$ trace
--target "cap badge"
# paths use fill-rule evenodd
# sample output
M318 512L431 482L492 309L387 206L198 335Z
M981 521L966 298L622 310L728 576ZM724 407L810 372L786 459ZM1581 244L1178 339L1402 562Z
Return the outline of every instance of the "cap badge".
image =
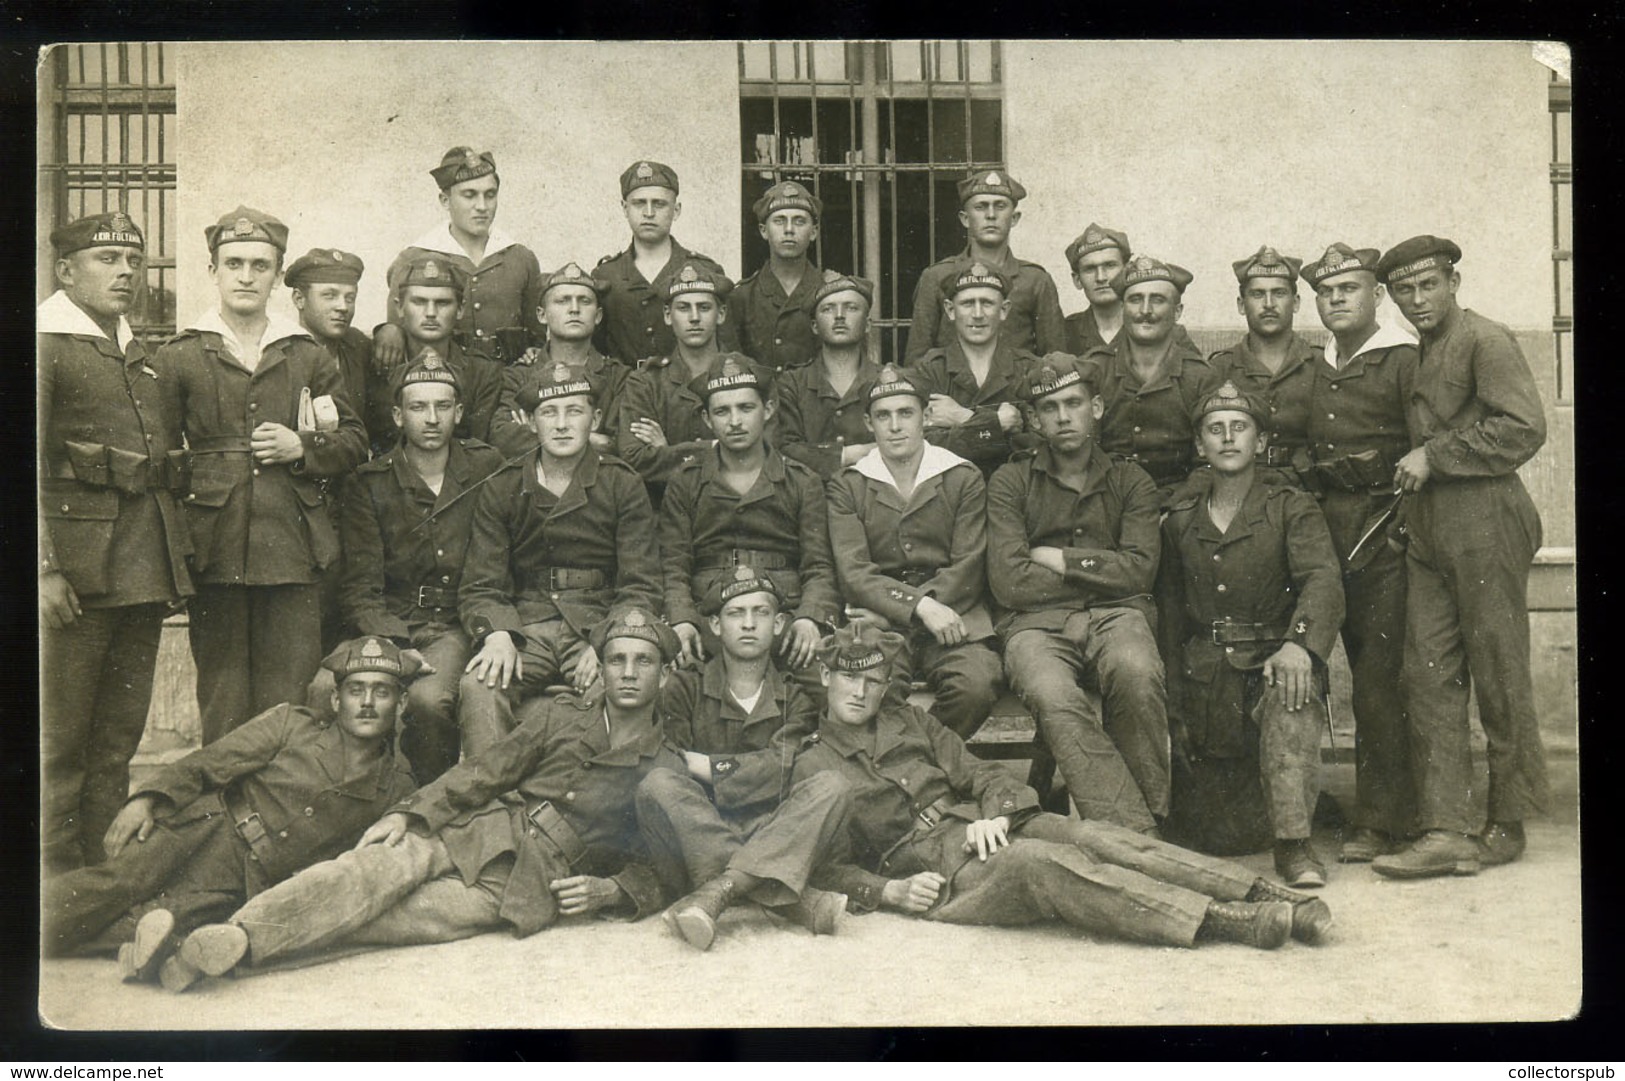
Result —
M468 169L476 169L480 167L482 163L480 155L470 148L465 149L463 165Z
M334 262L342 262L344 258L343 254L339 249L334 249L329 253Z
M1281 260L1277 252L1272 247L1264 246L1255 259L1256 263L1271 265L1281 264Z
M689 264L684 266L679 275L679 280L683 282L688 283L698 280L698 273L693 265Z
M741 582L752 580L755 576L754 569L746 565L739 565L736 569L734 575L735 580Z
M433 371L443 369L443 363L438 353L432 349L425 349L420 356L419 361L422 368L428 371Z
M621 623L626 627L637 628L647 626L647 618L641 610L633 610L626 614Z
M582 273L581 269L576 263L572 262L565 267L562 273L563 278L574 280L581 277Z
M384 654L378 639L369 637L361 649L361 656L364 658L381 658Z
M653 176L653 171L648 162L640 162L637 167L634 174L638 179L646 179Z
M110 228L115 231L121 232L131 230L133 224L130 218L121 212L114 212L110 219Z
M1084 237L1084 242L1091 245L1098 243L1103 239L1103 234L1097 230L1092 229L1087 231Z
M1000 186L1004 183L997 171L990 171L984 179L984 183L989 186Z
M744 373L744 369L732 357L728 357L723 362L721 368L721 374L725 377L731 377L740 375Z
M440 277L440 269L437 263L432 260L428 260L423 267L423 274L425 278L435 279Z
M242 237L254 235L254 225L247 217L240 217L234 222L232 231L234 236Z
M972 264L970 270L970 274L975 277L985 277L989 275L988 267L979 262Z
M1218 396L1224 398L1235 398L1240 396L1239 391L1235 384L1231 381L1227 381L1218 389Z
M1343 253L1336 244L1327 248L1322 258L1323 264L1329 267L1338 264L1343 258Z
M825 269L823 272L823 282L830 283L840 280L842 276L838 271L831 269Z
M552 370L551 377L554 382L561 383L567 382L570 378L572 373L570 367L563 362L556 362Z
M1133 262L1134 269L1138 271L1148 271L1153 269L1156 263L1148 256L1142 255L1136 257Z

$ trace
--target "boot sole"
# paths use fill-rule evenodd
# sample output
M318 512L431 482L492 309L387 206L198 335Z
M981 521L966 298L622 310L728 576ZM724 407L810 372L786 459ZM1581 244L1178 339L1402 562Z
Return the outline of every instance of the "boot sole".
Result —
M199 928L190 933L183 943L178 955L183 963L211 976L221 976L231 971L247 954L249 943L246 933L240 927L230 924L218 924Z
M155 960L174 930L174 916L166 909L156 909L145 914L137 923L133 941L120 947L119 960L122 978L126 982L137 982L150 978Z
M1417 879L1450 876L1473 876L1479 873L1481 866L1480 861L1475 858L1458 859L1449 865L1441 864L1419 868L1397 867L1390 865L1383 866L1373 863L1373 869L1383 876L1398 879Z
M672 918L672 922L683 939L691 946L702 951L708 950L715 939L715 923L709 915L698 908L689 908L675 914Z
M1303 903L1294 904L1291 931L1292 938L1310 945L1318 945L1324 941L1333 924L1333 919L1328 905L1322 900L1317 898Z
M1269 902L1261 905L1253 945L1257 948L1267 950L1277 949L1285 943L1291 935L1293 907L1289 902Z
M160 981L165 990L177 994L187 990L202 978L202 972L184 961L179 954L174 954L165 960L159 971Z

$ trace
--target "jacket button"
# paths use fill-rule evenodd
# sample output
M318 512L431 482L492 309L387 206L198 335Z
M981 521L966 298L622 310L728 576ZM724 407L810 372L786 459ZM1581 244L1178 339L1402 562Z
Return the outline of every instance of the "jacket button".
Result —
M482 305L481 306L481 302L475 301L473 305L474 310L480 310Z
M257 476L260 474L260 468L256 467L252 469L252 475Z
M442 577L442 584L449 584L451 580L451 576L447 575Z
M1137 425L1132 428L1133 432L1137 434L1142 432L1142 427Z
M1215 553L1212 558L1216 562L1221 561L1221 556L1219 553Z
M62 504L60 508L61 512L66 513L70 511L70 504ZM189 498L195 498L195 496L189 496Z
M913 546L911 542L905 542L903 546L905 551L911 551Z
M527 831L529 836L534 838L534 837L538 836L539 832L536 828L532 827Z
M582 769L589 769L593 767L593 763L589 760L582 763Z
M1223 583L1219 583L1216 588L1218 592L1222 593L1227 591L1227 586Z
M1330 412L1326 415L1328 420L1336 420L1336 414Z
M306 817L312 817L315 812L313 807L306 806L303 812Z
M250 411L257 411L258 406L256 402L250 402L248 406Z
M567 801L573 801L576 797L575 791L568 791L563 798Z
M1234 646L1226 646L1224 651L1228 654L1232 654L1236 651Z
M278 833L279 838L283 839L287 839L288 835L288 831L283 830Z
M436 552L437 557L442 557L446 554L443 549L437 549Z

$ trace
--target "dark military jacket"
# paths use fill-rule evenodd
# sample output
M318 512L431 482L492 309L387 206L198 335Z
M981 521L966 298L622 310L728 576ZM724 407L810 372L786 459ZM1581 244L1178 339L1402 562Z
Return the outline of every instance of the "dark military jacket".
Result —
M464 760L392 809L419 818L442 839L463 881L470 886L493 859L512 853L516 857L501 900L499 914L524 937L552 924L558 916L556 899L548 885L555 879L583 874L613 879L628 898L618 911L636 920L661 908L662 892L637 828L634 798L639 781L655 767L683 770L683 760L663 744L659 715L610 735L602 700L588 701L566 694L550 700L516 729L473 759Z
M536 255L527 247L507 240L493 230L482 262L477 268L450 234L449 224L441 224L400 252L389 268L385 279L393 296L396 283L413 260L434 256L442 258L464 272L466 278L461 315L455 330L462 341L484 353L491 353L499 331L522 326L539 338L544 334L538 315L544 279Z
M988 572L999 633L1006 639L1024 629L1061 630L1069 613L1102 606L1132 606L1151 616L1150 597L1159 555L1157 488L1144 471L1131 463L1112 460L1093 447L1079 489L1057 477L1052 453L1047 446L1022 455L998 470L988 484ZM1062 548L1067 570L1063 576L1031 560L1031 547Z
M369 446L373 454L382 454L395 443L397 434L392 415L393 400L388 378L373 369L371 340L359 329L350 327L337 339L321 338L317 339L334 358L352 408L361 420L368 436Z
M906 501L900 494L877 450L844 470L828 488L830 534L842 595L848 602L878 612L898 628L908 628L921 597L928 596L961 614L970 641L991 636L994 630L986 602L986 486L979 471L967 461L929 444L914 491Z
M710 785L716 806L729 811L781 801L789 790L794 757L803 739L818 727L817 703L798 685L783 678L772 664L768 665L758 700L747 714L730 692L724 658L715 655L700 669L680 669L670 677L661 695L666 741L677 750L705 754L710 760Z
M622 389L617 445L619 455L634 466L651 486L668 484L678 470L714 443L714 436L702 414L708 371L692 376L682 358L673 354L641 361L637 370L629 375ZM655 448L640 441L631 432L631 422L645 417L660 424L668 445ZM772 372L756 364L753 369L765 388L764 398L772 396Z
M848 831L833 843L828 861L813 877L813 885L846 893L850 909L867 912L879 907L886 881L931 869L949 877L972 856L961 851L965 823L1007 815L1013 828L1040 810L1035 792L998 763L974 758L961 739L917 706L884 706L871 724L855 727L826 719L798 756L793 777L798 781L824 770L833 770L850 785L852 806ZM941 819L927 827L921 813Z
M140 342L130 337L126 351L100 333L89 316L75 308L56 312L41 310L40 326L77 327L82 315L85 333L41 333L37 339L37 402L40 572L62 571L85 609L174 601L193 592L185 560L190 548L188 531L174 493L184 482L179 419L172 396L161 385L174 377L151 365ZM54 309L73 303L61 292L46 302Z
M197 581L215 584L266 585L315 582L317 570L330 564L340 555L337 537L318 477L343 475L367 458L367 435L345 392L338 368L331 355L306 334L292 334L265 342L258 366L251 372L234 357L218 332L186 329L159 348L153 364L169 380L192 457L190 486L184 501L193 546L192 569ZM259 465L248 450L250 433L261 422L277 422L297 431L301 392L308 388L312 397L331 395L340 417L337 431L299 431L306 456L292 465Z
M986 379L978 386L958 340L925 353L905 374L927 394L944 394L973 411L973 417L961 426L928 426L925 437L931 442L975 463L987 477L1017 450L1037 446L1038 436L1022 429L1006 433L999 420L998 407L1005 402L1025 405L1025 372L1038 358L1016 347L1011 337L1001 333Z
M1096 350L1088 356L1100 363L1099 392L1105 409L1096 434L1098 445L1112 456L1138 463L1160 487L1167 488L1184 480L1196 463L1192 412L1209 391L1220 384L1214 371L1196 350L1172 340L1157 377L1143 385L1131 368L1128 337L1120 335L1115 346Z
M707 268L714 274L724 274L722 266L710 257L687 249L672 237L670 259L651 283L637 270L634 245L602 258L592 272L602 289L601 306L605 315L593 340L601 353L630 367L642 359L667 356L676 348L676 338L664 319L664 307L671 278L689 261ZM739 338L731 317L718 328L718 346L725 351L738 349Z
M911 322L903 363L916 365L930 349L945 348L956 340L952 326L943 316L943 283L980 261L1000 271L1011 283L1009 313L1001 329L1001 338L1014 349L1042 355L1065 348L1065 324L1055 283L1049 273L1039 264L1008 255L1002 262L973 257L968 245L961 253L929 265L921 274L914 296Z
M1257 397L1268 406L1271 421L1261 428L1269 438L1267 459L1260 464L1288 465L1294 453L1307 447L1311 405L1319 370L1327 368L1322 350L1293 331L1287 358L1273 374L1253 353L1248 335L1244 335L1235 346L1214 352L1208 359L1215 385L1230 379L1240 389Z
M818 343L812 331L811 318L803 307L822 284L822 272L808 260L794 290L787 295L769 263L740 281L728 299L728 324L735 326L741 351L759 363L778 372L803 364L817 351Z
M524 625L559 617L584 638L603 619L634 607L658 612L660 563L653 514L642 482L627 463L586 448L567 489L558 497L540 483L537 472L540 451L507 468L484 485L477 497L458 605L464 628L476 644L494 631L507 631L522 639ZM550 570L596 571L604 580L598 586L554 588Z
M1170 712L1185 725L1196 745L1213 754L1232 755L1241 752L1243 691L1229 673L1257 669L1288 640L1308 650L1323 671L1334 648L1345 611L1341 563L1315 497L1298 490L1256 480L1224 533L1209 518L1205 495L1188 496L1172 508L1163 524L1162 559L1156 586L1158 639L1169 681ZM1250 625L1242 632L1256 641L1217 642L1216 621Z
M785 607L793 619L806 618L833 628L841 606L830 549L823 483L810 469L767 448L762 470L750 490L742 496L720 478L720 451L710 449L683 466L667 489L660 514L660 551L663 559L666 612L671 623L700 623L701 617L716 612L721 588L734 579L734 552L748 552L754 569L772 579L785 598Z
M1124 334L1122 326L1109 341L1102 336L1093 307L1087 307L1081 311L1065 317L1065 352L1077 356L1086 355L1094 349L1115 347ZM1183 324L1175 324L1174 339L1176 344L1196 351L1196 347Z
M432 493L400 448L361 466L344 481L341 499L341 534L345 555L340 601L345 621L359 633L391 638L404 646L413 644L413 633L428 624L457 624L456 596L464 568L478 493L463 494L502 465L501 453L475 440L451 440L440 494Z
M511 414L520 409L520 397L526 390L535 391L544 378L550 378L554 363L546 346L530 348L503 371L501 387L490 426L490 442L510 457L539 446L534 427L514 421ZM604 414L596 431L607 433L613 440L618 427L620 394L630 372L626 367L609 360L593 350L584 367L584 373L593 390L594 405Z
M1387 471L1382 483L1373 482L1372 487L1391 492L1393 468L1411 448L1407 412L1414 391L1419 354L1413 339L1399 331L1380 328L1360 350L1336 369L1324 361L1314 366L1315 378L1308 414L1308 436L1311 459L1318 464L1374 450L1381 457L1376 472Z
M824 363L815 350L811 360L782 372L774 379L778 448L785 457L802 462L827 481L840 472L844 447L874 442L866 425L867 395L880 369L865 355L854 379L844 394L835 392L827 377Z
M1428 485L1473 478L1512 474L1545 443L1547 428L1544 409L1527 362L1509 329L1466 309L1457 309L1420 346L1420 362L1409 407L1412 442L1425 447L1433 473Z
M177 809L159 820L164 828L175 830L199 828L206 820L230 830L236 822L226 805L258 814L267 836L260 854L241 843L241 861L234 884L221 883L221 888L246 888L250 895L313 864L348 851L363 832L415 786L410 775L388 749L360 776L345 778L346 754L342 731L332 719L295 705L282 704L255 716L213 742L162 768L151 780L138 785L134 796L163 796Z

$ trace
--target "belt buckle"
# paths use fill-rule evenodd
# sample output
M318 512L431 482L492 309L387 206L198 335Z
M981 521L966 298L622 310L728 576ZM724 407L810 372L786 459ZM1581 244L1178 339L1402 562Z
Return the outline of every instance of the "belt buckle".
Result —
M1224 644L1221 635L1222 631L1229 625L1229 621L1224 619L1212 621L1210 627L1210 637L1213 644L1220 645Z
M426 598L426 592L429 587L420 585L417 590L416 603L418 608L428 608L439 607L428 605Z
M548 579L549 591L554 592L560 591L563 587L559 583L558 575L560 568L550 567L548 571Z
M926 828L932 828L941 820L940 814L933 817L933 812L931 807L924 807L917 814L918 818Z
M729 566L737 568L740 564L740 550L732 547L729 551Z
M252 844L265 838L269 835L258 812L252 812L234 824L234 828L238 835L246 842ZM250 836L251 831L257 831L254 836Z
M544 811L551 807L551 801L543 799L537 805L526 812L526 818L540 830L542 827L539 817Z

